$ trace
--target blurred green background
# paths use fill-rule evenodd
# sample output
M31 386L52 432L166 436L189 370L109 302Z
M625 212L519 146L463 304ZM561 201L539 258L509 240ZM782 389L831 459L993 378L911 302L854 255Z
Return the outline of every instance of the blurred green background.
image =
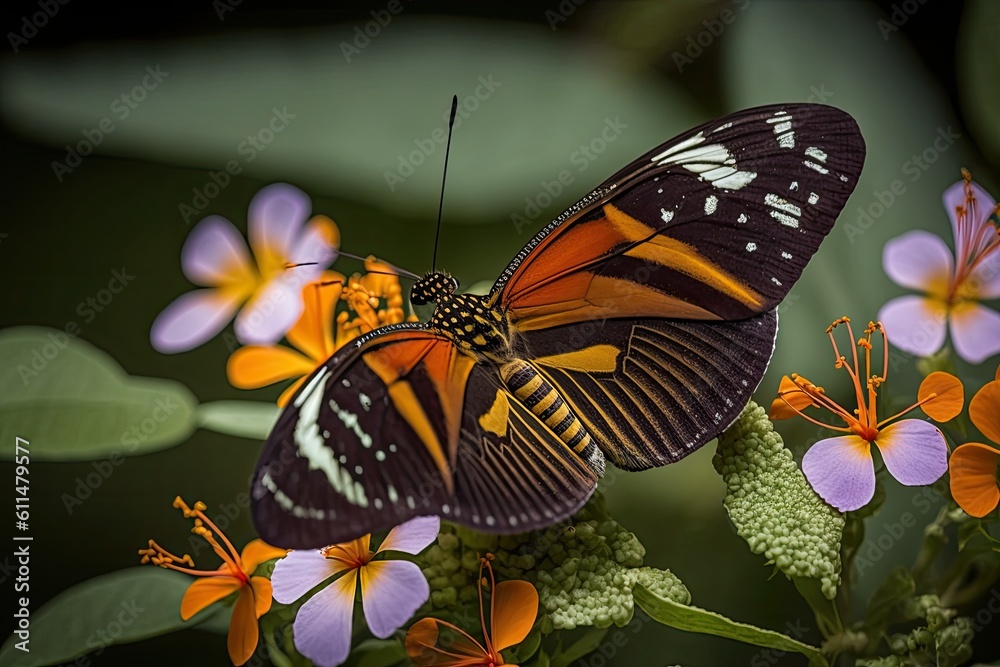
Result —
M861 182L836 227L783 306L777 350L757 400L768 404L781 375L797 370L841 393L846 387L833 381L824 329L834 317L874 318L881 304L904 291L888 281L881 268L881 245L906 230L923 227L951 239L940 195L965 165L988 190L997 193L1000 138L997 108L999 2L739 0L732 2L556 0L512 6L400 0L398 15L382 0L315 9L292 2L208 1L160 6L63 4L32 36L23 19L40 11L36 2L5 7L8 49L0 59L0 137L8 208L0 227L0 264L4 288L0 326L79 324L81 338L110 354L131 375L177 379L203 401L230 399L274 400L280 390L237 391L226 382L225 365L230 349L223 335L188 353L166 356L151 349L148 330L158 311L191 287L180 272L179 251L195 221L219 213L245 230L248 201L266 183L285 180L306 190L316 211L338 222L347 252L377 255L419 273L429 268L444 148L429 139L444 121L452 93L460 97L461 120L454 133L439 261L466 285L493 279L535 231L629 160L690 126L747 106L784 101L822 102L843 108L857 118L869 148ZM93 469L89 463L32 463L32 608L77 582L137 563L136 551L150 537L182 550L189 528L170 504L175 495L204 500L214 513L246 490L260 443L201 430L175 448L127 459L71 514L60 499ZM810 612L784 577L775 577L734 533L721 506L723 485L711 466L712 444L677 465L639 474L614 474L606 488L610 509L647 546L647 564L669 568L689 586L696 605L819 642ZM724 640L687 635L647 623L605 664L623 665L801 664ZM228 664L221 636L189 631L92 655L92 664ZM916 501L916 491L889 482L887 505L868 527L875 538L907 510L923 525L937 512ZM858 580L859 604L894 564L912 560L921 531L910 530ZM122 269L136 277L99 312L85 305ZM913 394L920 374L905 359L888 391L901 402ZM786 423L781 430L798 454L818 436L813 427ZM977 656L985 661L1000 655L997 627L987 627L976 639ZM242 512L228 532L238 545L253 536L248 512ZM619 129L603 151L584 151L609 123ZM68 149L88 137L97 147L77 164ZM367 43L358 36L374 13L386 22ZM234 161L240 173L215 190L212 177ZM976 387L995 369L959 367ZM550 197L564 169L573 181ZM906 190L883 205L895 180ZM334 268L346 273L361 268L343 259ZM8 561L0 579L12 586Z

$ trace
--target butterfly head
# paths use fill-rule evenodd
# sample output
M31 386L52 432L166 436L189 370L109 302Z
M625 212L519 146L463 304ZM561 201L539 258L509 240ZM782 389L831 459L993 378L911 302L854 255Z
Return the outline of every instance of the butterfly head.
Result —
M439 272L431 272L414 284L411 290L410 299L414 305L422 305L430 303L437 303L441 298L449 296L455 293L459 286L457 279L447 273Z

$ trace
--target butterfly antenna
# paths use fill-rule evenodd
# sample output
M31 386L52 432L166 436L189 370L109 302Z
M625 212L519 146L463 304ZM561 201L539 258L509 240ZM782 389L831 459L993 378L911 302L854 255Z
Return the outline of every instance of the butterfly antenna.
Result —
M443 205L446 178L449 159L451 141L458 102L457 95L453 95L449 121L444 168L439 204L439 208L432 261L432 269L436 268L436 257L441 228Z
M383 260L376 260L391 267L397 273L390 273L383 271L379 271L375 270L366 272L370 273L377 273L389 275L397 275L409 278L415 280L419 280L421 276L390 263ZM342 251L338 251L338 255L363 262L367 261L368 258L363 257Z

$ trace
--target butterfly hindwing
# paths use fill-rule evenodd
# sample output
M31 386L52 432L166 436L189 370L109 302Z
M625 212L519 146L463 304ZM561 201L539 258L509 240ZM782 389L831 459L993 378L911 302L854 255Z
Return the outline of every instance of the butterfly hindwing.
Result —
M517 403L504 390L495 370L458 351L448 339L413 325L399 325L378 331L339 351L307 380L286 408L266 442L253 484L253 519L264 541L287 548L315 548L352 539L420 515L440 514L464 524L497 532L517 532L548 524L575 511L591 495L597 476L536 417ZM498 422L500 399L507 401L504 422Z
M675 462L717 436L737 417L756 388L770 360L777 327L777 312L769 311L749 319L729 322L642 319L596 321L526 332L523 338L535 364L573 409L606 456L616 466L629 470L639 470Z
M864 159L864 142L853 119L842 111L822 105L790 104L744 110L694 129L640 157L542 230L504 271L493 292L521 331L604 318L653 317L693 319L742 319L770 310L784 297L833 224L857 182Z

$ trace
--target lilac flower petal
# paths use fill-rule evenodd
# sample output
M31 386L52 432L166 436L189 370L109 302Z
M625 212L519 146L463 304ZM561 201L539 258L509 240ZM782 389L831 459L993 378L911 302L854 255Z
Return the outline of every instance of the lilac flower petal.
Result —
M232 318L243 298L239 293L212 288L192 291L180 296L158 315L152 326L150 336L153 347L162 353L175 353L189 350L202 344L218 334Z
M357 580L357 574L352 570L317 593L301 606L293 624L293 641L298 651L319 667L335 667L343 663L349 655L351 646L351 632Z
M199 222L189 235L182 250L181 260L183 273L191 282L205 286L216 286L227 282L250 281L254 280L254 273L246 241L232 223L220 216L210 216Z
M399 560L370 561L361 571L362 603L367 624L372 633L379 638L386 638L408 621L416 611L429 597L429 588L426 578L418 566L411 562Z
M294 550L276 562L271 578L274 599L283 604L291 604L317 585L335 574L348 568L343 562L325 558L320 550Z
M957 354L963 359L976 365L1000 352L1000 313L977 303L967 302L952 309L950 324L952 339Z
M944 437L940 430L932 424L916 419L908 419L891 424L880 431L876 441L887 469L893 477L903 484L909 486L929 485L938 480L947 471L948 448Z
M248 230L251 247L258 258L268 255L275 255L288 260L291 252L311 209L310 201L307 195L296 187L281 182L264 187L256 194L250 204Z
M1000 248L987 255L971 273L966 284L980 300L984 300L1000 298Z
M890 343L903 351L919 356L927 356L939 350L945 341L947 314L944 304L921 296L907 295L890 300L879 311L878 318L883 324Z
M436 516L417 517L395 527L390 531L376 553L388 550L400 551L416 555L435 541L440 530L440 518Z
M295 242L288 257L289 262L297 263L316 262L318 266L314 267L318 272L334 261L339 243L339 232L333 222L325 217L319 216L306 225L302 233Z
M957 207L966 205L964 190L964 181L959 181L951 186L943 193L942 201L951 222L954 238L958 240L958 220L956 212ZM977 225L988 218L996 203L995 199L986 191L976 183L971 184L976 197L979 214L977 220L972 221Z
M802 470L812 487L823 500L840 511L851 511L861 508L871 500L874 494L875 482L874 466L869 444L858 436L851 435L822 440L813 445L803 457Z
M303 309L301 291L285 280L275 279L259 289L252 299L240 312L236 319L235 330L238 339L245 344L270 345L280 340L297 321Z
M926 292L945 290L952 274L953 266L952 253L941 238L926 231L917 230L906 233L887 242L883 249L883 267L887 275L900 286Z

